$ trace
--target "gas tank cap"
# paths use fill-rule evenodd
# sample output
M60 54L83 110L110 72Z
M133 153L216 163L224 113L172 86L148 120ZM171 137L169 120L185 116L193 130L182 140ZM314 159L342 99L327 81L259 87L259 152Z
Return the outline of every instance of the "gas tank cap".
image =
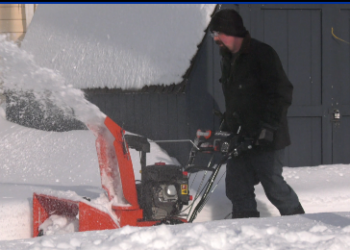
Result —
M177 193L176 189L174 185L168 185L167 187L167 191L166 191L168 196L175 196Z

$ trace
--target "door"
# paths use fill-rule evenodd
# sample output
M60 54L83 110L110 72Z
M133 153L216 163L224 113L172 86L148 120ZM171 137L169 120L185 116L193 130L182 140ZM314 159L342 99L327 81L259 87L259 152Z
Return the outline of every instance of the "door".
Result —
M350 163L350 71L350 6L347 4L335 5L330 5L325 11L324 43L327 48L324 52L326 60L324 60L324 69L327 73L326 80L331 87L331 104L329 108L329 113L332 120L332 163Z
M323 5L310 4L251 4L239 5L239 10L244 20L245 26L250 32L252 37L262 41L272 46L277 52L282 62L284 69L288 76L294 87L293 96L293 103L288 112L288 116L292 145L286 149L286 165L291 166L311 166L331 163L333 159L332 150L332 122L330 122L330 109L332 102L330 88L330 82L323 79L325 75L330 74L322 63L325 59L323 55L323 40L324 36Z

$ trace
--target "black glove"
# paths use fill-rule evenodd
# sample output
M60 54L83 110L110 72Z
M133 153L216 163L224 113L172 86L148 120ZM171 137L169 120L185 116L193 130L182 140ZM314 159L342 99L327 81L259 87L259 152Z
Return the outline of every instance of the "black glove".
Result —
M225 139L221 145L221 153L226 154L224 155L231 153L239 144L240 138L241 140L240 135L236 135L232 134Z
M253 148L252 147L254 140L250 138L244 138L238 145L238 146L234 148L231 154L235 157L236 157L249 150Z
M276 130L277 132L278 127L272 126L268 124L264 123L262 123L261 128L259 131L259 132L255 145L266 146L267 146L271 145L274 139L274 134Z
M240 135L234 135L227 138L222 145L221 150L221 152L225 155L230 154L228 155L232 155L235 157L236 157L249 150L253 148L252 147L254 141L253 139L244 137Z

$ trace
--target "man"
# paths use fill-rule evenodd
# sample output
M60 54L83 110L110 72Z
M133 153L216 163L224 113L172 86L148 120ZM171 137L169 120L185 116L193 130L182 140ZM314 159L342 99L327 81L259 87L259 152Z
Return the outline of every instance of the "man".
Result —
M254 190L254 184L261 183L268 198L273 205L277 207L281 215L301 214L305 213L295 192L285 181L282 176L284 148L290 144L287 120L287 110L291 103L293 87L285 74L280 60L274 49L268 45L250 37L249 33L245 28L241 17L234 9L223 9L216 13L212 18L209 28L213 35L215 43L220 46L222 76L220 80L225 98L226 109L223 122L223 130L236 133L240 127L240 139L252 138L254 148L237 157L231 157L227 163L226 186L226 195L233 203L232 218L259 217Z

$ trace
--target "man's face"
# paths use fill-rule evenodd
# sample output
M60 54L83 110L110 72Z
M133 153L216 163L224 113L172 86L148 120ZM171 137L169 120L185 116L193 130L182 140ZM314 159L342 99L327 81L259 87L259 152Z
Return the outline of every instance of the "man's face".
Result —
M239 51L241 42L240 44L238 41L238 39L242 39L237 37L227 35L221 32L215 32L215 30L212 34L213 38L215 43L219 45L221 49L227 48L230 52L235 53L236 53Z

